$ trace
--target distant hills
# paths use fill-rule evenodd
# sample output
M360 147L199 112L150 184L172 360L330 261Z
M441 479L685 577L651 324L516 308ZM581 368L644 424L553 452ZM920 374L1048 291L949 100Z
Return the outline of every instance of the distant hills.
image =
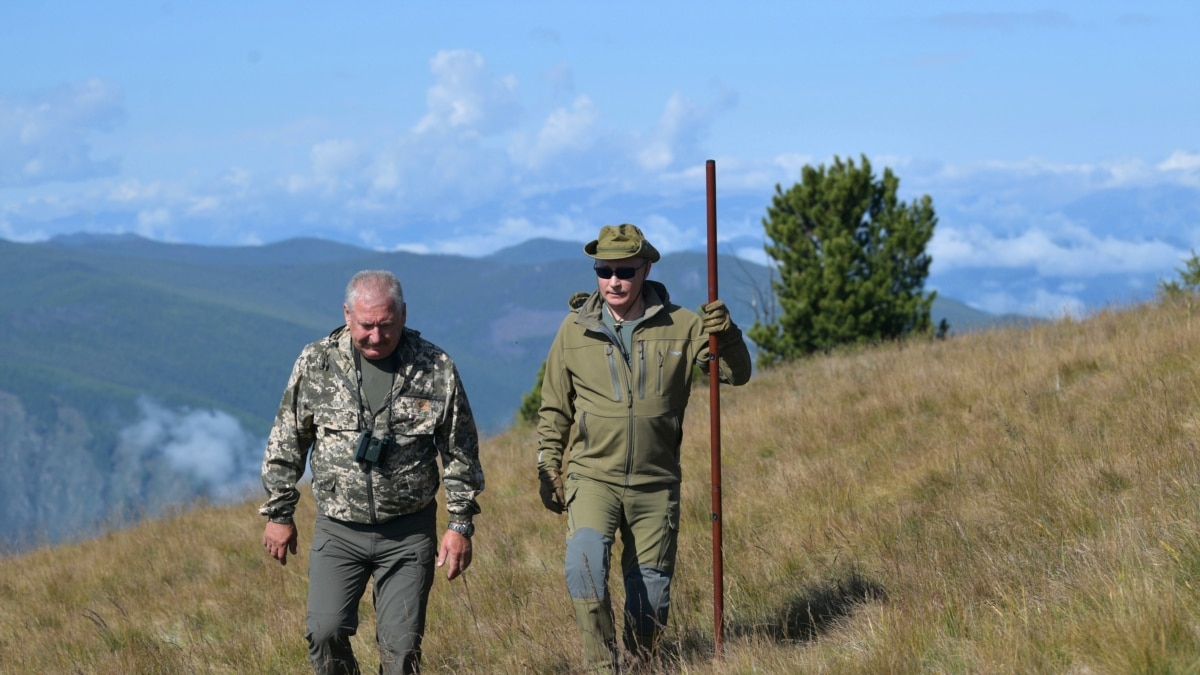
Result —
M0 507L7 517L0 525L0 547L59 540L91 527L154 513L169 504L197 497L219 498L234 486L254 486L261 447L292 364L302 346L342 324L341 305L345 283L358 269L392 269L404 283L410 326L447 350L457 363L483 432L497 433L512 421L522 395L530 389L572 292L594 288L595 281L580 243L535 238L483 258L374 251L317 239L297 239L257 247L211 247L160 243L129 235L71 235L36 244L0 242L0 433ZM722 255L720 289L739 325L751 326L770 286L767 268ZM675 302L695 309L707 299L706 258L701 252L665 255L651 275L667 285ZM955 333L1023 319L988 315L940 296L932 309L935 323L946 317Z

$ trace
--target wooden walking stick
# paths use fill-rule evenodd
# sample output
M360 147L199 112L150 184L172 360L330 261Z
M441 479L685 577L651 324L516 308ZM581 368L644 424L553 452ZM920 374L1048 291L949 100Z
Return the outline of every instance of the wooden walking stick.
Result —
M724 631L723 610L723 563L721 485L721 443L718 344L717 335L709 335L709 383L710 405L711 465L713 544L714 630L714 656L718 661L722 656ZM717 238L715 160L706 160L707 202L707 253L708 275L708 302L718 300Z

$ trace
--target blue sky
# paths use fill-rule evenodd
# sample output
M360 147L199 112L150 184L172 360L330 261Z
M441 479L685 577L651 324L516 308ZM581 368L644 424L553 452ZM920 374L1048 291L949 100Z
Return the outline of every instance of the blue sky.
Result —
M939 216L929 286L986 311L1054 316L1149 297L1200 241L1200 2L1150 0L1142 2L507 2L210 2L18 2L0 7L0 238L30 242L77 231L134 233L162 241L223 245L262 244L298 236L317 236L380 249L482 255L534 236L586 242L605 223L634 222L665 252L704 245L704 162L716 159L721 245L763 262L761 221L777 184L792 186L804 165L866 155L877 172L888 166L899 176L905 200L929 193Z

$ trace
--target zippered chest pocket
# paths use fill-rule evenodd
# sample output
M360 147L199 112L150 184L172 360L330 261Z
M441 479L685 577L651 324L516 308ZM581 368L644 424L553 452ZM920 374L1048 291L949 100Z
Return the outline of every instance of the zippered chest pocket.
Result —
M684 343L669 341L659 341L652 344L650 352L654 361L653 365L655 369L655 393L659 396L669 396L687 392L690 386L693 365Z

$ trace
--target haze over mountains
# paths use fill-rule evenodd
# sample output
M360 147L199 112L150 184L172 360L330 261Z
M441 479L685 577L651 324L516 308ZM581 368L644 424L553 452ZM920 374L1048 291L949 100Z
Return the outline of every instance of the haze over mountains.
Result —
M595 287L581 243L534 239L484 258L374 251L317 239L296 239L259 247L212 247L166 244L126 235L72 235L28 245L0 240L0 324L0 508L7 516L0 528L0 551L77 536L197 498L221 499L257 489L262 445L293 361L303 345L342 325L341 302L346 281L359 269L384 268L396 272L405 288L410 326L447 350L457 362L483 433L496 433L512 421L522 395L529 391L572 292ZM722 255L720 289L739 325L751 326L770 286L767 268ZM703 253L666 254L651 275L667 285L675 302L695 309L707 299L706 262ZM994 317L942 296L934 304L934 323L945 317L957 332L1020 317Z

